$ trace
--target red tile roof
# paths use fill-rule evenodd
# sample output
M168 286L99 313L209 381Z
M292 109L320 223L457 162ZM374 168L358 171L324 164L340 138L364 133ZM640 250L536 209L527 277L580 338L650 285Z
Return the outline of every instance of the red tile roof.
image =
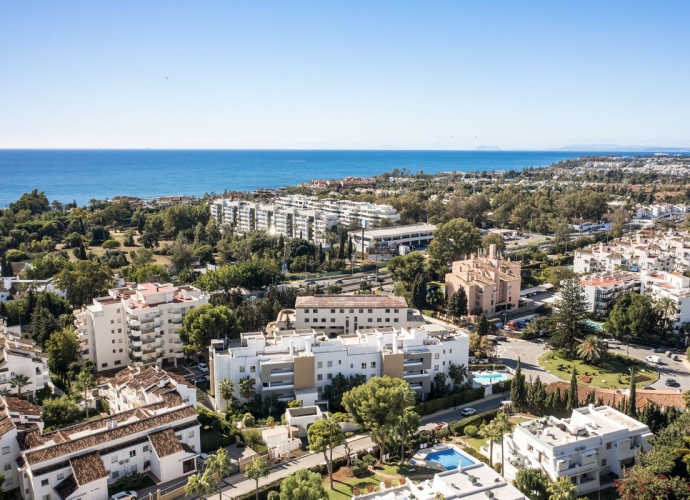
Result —
M402 297L392 296L384 297L361 295L354 295L350 296L340 295L316 295L310 296L297 297L295 308L332 308L336 309L341 308L408 308L406 300Z

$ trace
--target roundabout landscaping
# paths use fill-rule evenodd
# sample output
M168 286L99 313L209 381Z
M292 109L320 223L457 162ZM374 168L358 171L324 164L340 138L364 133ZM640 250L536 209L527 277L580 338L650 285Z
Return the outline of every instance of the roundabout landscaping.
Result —
M659 377L659 372L649 364L636 359L618 354L610 354L598 365L591 365L579 359L569 360L559 356L556 352L550 351L541 355L538 360L540 366L547 372L556 377L566 381L570 380L573 367L575 367L578 378L578 384L587 386L612 389L628 388L630 384L630 368L634 368L635 376L635 382L637 386L645 386L656 382Z

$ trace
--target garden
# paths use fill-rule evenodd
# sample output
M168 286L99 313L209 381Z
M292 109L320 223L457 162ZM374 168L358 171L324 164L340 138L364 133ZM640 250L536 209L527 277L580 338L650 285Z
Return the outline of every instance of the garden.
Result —
M574 366L576 371L579 384L594 387L616 389L629 387L631 382L630 377L631 369L634 369L636 385L643 386L653 383L660 377L658 371L648 364L633 358L618 354L610 354L603 360L594 365L579 359L568 359L555 350L544 354L539 359L540 366L549 373L563 380L569 380Z

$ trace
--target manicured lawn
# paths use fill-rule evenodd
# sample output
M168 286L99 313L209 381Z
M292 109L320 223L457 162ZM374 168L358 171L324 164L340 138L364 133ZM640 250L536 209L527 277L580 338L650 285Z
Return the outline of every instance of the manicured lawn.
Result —
M606 388L629 388L629 368L635 367L636 382L638 386L650 385L658 379L658 371L651 366L638 360L621 355L611 354L598 366L589 365L578 359L568 360L560 357L554 352L548 352L539 357L539 363L546 371L559 378L569 381L571 376L572 369L574 365L578 374L578 384ZM591 381L586 383L580 376L591 376Z
M488 446L488 440L479 437L471 438L464 436L460 438L465 443L479 453L481 446ZM515 425L532 419L527 418L523 417L510 417L509 420L512 425L510 432L514 429Z
M215 451L222 447L225 447L236 442L235 437L224 436L212 429L208 428L202 428L200 436L200 441L201 451L206 453Z
M381 467L381 472L390 475L396 475L405 477L409 477L413 480L415 476L432 475L437 473L438 471L434 469L410 465L408 464L401 468L399 464L386 464ZM411 472L406 469L415 469ZM379 470L377 465L376 468Z
M361 490L360 494L366 493L366 484L372 484L378 489L380 484L384 479L374 475L362 478L358 478L354 477L345 481L341 479L339 480L334 479L334 490L330 490L328 475L324 479L324 486L328 495L329 500L351 500L353 496L353 492L354 488L360 488Z

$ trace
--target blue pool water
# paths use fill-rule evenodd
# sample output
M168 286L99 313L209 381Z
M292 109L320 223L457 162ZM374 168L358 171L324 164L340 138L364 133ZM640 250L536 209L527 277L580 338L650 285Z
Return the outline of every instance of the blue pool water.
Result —
M487 373L473 373L473 379L482 385L486 385L494 383L503 381L509 378L509 376L507 373L495 372L489 372Z
M591 322L593 321L584 320L581 322L595 329L599 330L603 330L603 325L599 323Z
M465 467L475 464L476 462L452 448L429 453L425 458L426 461L432 461L441 464L448 470L455 470L461 465Z

